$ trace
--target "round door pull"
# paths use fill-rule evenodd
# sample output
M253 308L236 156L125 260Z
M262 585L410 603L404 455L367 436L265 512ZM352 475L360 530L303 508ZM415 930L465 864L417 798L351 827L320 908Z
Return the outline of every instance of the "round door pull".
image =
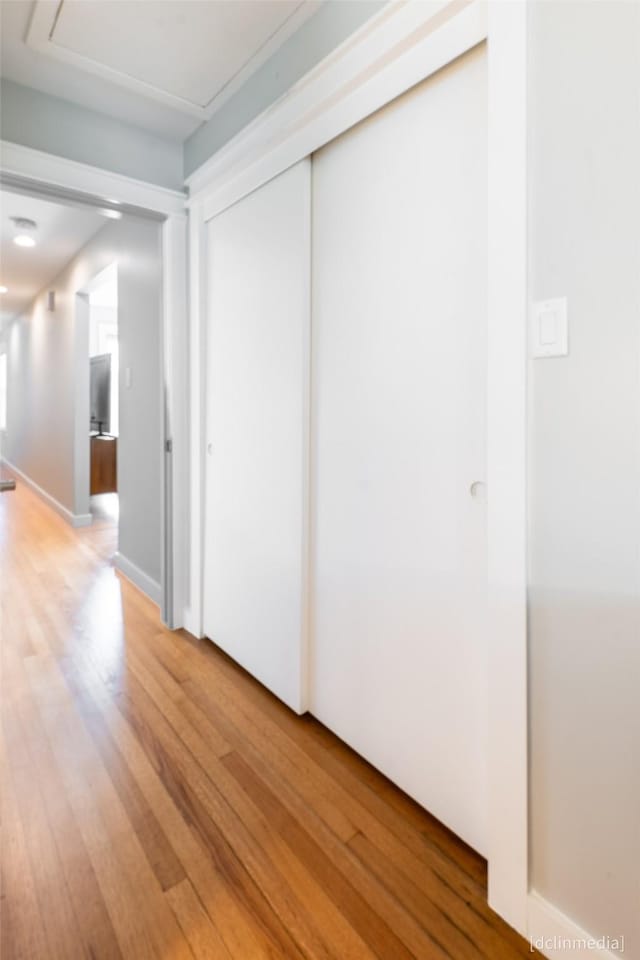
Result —
M470 486L469 491L472 498L483 501L486 500L486 483L483 481L473 481Z

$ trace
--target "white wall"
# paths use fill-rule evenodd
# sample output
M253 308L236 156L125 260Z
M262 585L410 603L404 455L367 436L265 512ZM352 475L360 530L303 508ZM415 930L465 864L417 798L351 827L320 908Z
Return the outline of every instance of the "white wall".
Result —
M117 325L117 308L108 306L96 305L90 302L90 333L89 356L96 356L102 353L107 352L104 343L104 338L101 334L105 327L111 329Z
M4 446L4 438L6 422L7 381L7 368L6 343L3 324L0 324L0 460Z
M100 327L106 326L111 327L118 322L118 311L117 307L98 307L94 304L90 302L91 312L91 318L89 330L89 357L96 357L105 352L101 347Z
M532 300L568 296L570 354L567 358L532 361L530 409L530 636L532 884L542 895L595 936L626 935L625 957L640 958L640 508L640 5L633 3L536 2L530 11L530 292Z
M156 222L127 216L121 221L108 223L46 289L56 290L56 312L47 312L45 290L24 315L10 324L7 334L9 365L8 421L3 455L75 516L88 513L88 421L76 401L79 394L88 389L89 346L88 301L75 295L112 262L118 261L120 361L120 432L118 456L118 481L120 500L119 552L156 582L160 580L161 532L161 383L160 379L161 267L160 227ZM132 368L132 388L124 388L122 371ZM78 475L74 484L74 466Z
M2 454L67 509L75 514L73 476L74 450L73 414L74 410L74 326L72 309L63 307L60 296L56 315L47 312L46 293L38 297L27 313L7 325L8 383L7 412L7 426Z

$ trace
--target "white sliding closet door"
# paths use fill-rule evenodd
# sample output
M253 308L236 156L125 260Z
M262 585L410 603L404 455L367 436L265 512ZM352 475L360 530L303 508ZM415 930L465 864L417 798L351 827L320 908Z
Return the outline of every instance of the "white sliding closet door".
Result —
M204 628L207 635L297 712L305 708L306 631L308 495L308 457L310 202L310 161L306 159L215 217L208 225L207 434Z
M485 458L487 201L486 53L480 46L314 154L312 177L313 368L312 485L314 499L310 709L327 725L476 849L486 852L486 747L487 707Z

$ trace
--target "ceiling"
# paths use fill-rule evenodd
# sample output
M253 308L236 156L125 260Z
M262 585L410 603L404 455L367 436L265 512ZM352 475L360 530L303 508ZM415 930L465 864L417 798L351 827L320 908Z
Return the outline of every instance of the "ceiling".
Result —
M213 113L295 30L319 8L321 0L116 0L2 0L0 7L1 44L0 57L2 77L79 104L174 139L183 140Z
M8 293L0 295L0 321L4 322L27 308L36 295L52 281L75 255L108 220L94 209L71 206L10 191L3 188L0 192L0 283L8 288ZM13 242L15 231L10 219L14 216L24 217L35 221L39 225L36 232L37 244L32 248L17 247Z

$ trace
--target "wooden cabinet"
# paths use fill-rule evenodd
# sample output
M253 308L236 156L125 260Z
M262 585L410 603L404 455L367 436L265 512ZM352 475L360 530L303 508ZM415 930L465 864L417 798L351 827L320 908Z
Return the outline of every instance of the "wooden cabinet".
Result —
M117 438L108 436L91 436L90 441L90 495L117 492Z

